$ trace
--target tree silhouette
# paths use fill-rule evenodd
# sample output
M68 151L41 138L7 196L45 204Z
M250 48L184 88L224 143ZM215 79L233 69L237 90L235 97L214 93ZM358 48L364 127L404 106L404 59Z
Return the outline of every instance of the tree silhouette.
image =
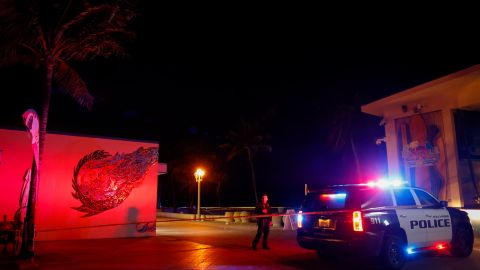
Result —
M351 100L344 96L337 97L337 104L332 119L330 131L328 137L328 145L332 148L334 152L341 152L348 144L352 153L355 163L356 172L358 181L362 181L362 175L359 157L353 135L354 124L360 112L358 102L359 97L356 93Z
M242 120L239 126L229 131L226 137L226 143L220 145L220 149L224 149L228 152L227 159L229 162L237 157L245 155L249 165L251 176L253 189L256 203L258 203L258 198L256 182L256 178L254 164L254 159L259 152L271 152L272 148L266 141L266 135L261 130L259 122L249 122Z

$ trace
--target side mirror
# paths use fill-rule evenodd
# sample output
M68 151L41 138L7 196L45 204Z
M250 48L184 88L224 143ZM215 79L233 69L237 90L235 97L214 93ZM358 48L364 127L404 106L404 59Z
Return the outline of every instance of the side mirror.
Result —
M447 207L448 205L448 201L440 201L440 203L442 206L443 207Z

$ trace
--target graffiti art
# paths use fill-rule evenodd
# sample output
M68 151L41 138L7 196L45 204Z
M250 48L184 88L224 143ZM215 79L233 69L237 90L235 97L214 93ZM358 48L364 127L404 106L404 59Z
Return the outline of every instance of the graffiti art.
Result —
M105 211L115 208L127 199L133 189L141 185L146 174L149 168L157 162L158 152L158 148L153 147L149 148L141 147L132 153L122 154L117 153L113 156L103 150L97 150L81 158L74 169L72 184L73 189L72 196L83 204L79 207L71 207L75 210L86 213L83 217L87 217L99 214Z

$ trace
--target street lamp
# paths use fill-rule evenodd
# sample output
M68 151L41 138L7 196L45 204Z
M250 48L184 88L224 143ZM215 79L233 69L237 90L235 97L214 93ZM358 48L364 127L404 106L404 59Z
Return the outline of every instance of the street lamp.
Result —
M205 174L205 172L201 169L197 169L195 173L194 174L196 181L198 184L197 208L198 221L199 220L201 219L200 208L200 190L202 178Z

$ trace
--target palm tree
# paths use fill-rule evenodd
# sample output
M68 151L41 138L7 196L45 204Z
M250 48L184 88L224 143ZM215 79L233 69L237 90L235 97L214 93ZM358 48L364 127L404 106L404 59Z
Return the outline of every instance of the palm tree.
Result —
M272 147L267 144L265 134L261 132L260 126L258 122L249 122L242 120L237 128L229 131L226 137L227 143L220 145L220 148L228 150L227 161L230 161L239 156L245 155L249 164L254 194L256 203L258 203L258 198L254 165L254 159L259 152L271 152Z
M352 152L355 163L357 178L358 182L362 180L362 174L360 165L360 161L358 156L357 149L354 139L353 134L353 128L357 115L359 112L359 108L357 105L359 96L356 93L353 100L349 102L345 101L346 97L341 97L341 101L339 102L333 118L332 120L331 127L328 138L329 145L333 150L334 152L338 152L345 148L348 144Z
M19 64L28 64L40 70L43 74L45 80L44 89L44 97L41 109L39 134L40 162L44 149L46 132L52 89L56 87L64 91L74 98L80 105L90 109L93 103L93 98L90 94L85 83L80 76L69 63L75 61L88 61L97 57L124 56L126 52L120 41L132 39L135 35L126 29L127 24L131 21L135 14L128 7L119 5L119 1L112 3L105 2L94 6L87 1L57 1L33 0L29 1L3 0L0 5L0 65ZM34 211L30 211L26 219L30 228L26 241L31 243L29 254L24 255L28 257L33 257ZM35 195L39 177L34 177L31 182L31 193L33 200L28 208L35 209Z

